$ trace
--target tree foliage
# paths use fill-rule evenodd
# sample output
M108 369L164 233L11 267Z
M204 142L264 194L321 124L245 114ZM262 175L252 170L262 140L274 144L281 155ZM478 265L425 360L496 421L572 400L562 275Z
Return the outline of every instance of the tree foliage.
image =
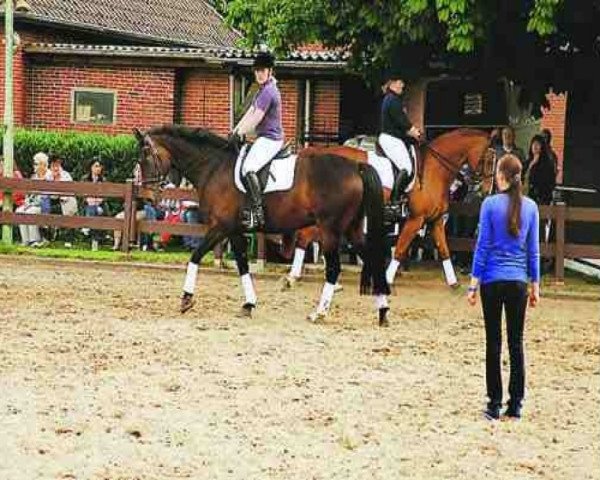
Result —
M550 85L558 92L572 88L573 82L590 73L590 62L598 62L598 33L600 29L600 0L302 0L230 0L227 6L227 20L245 35L244 44L249 47L265 44L279 53L284 53L300 45L317 42L327 47L344 49L351 54L350 67L373 79L385 68L397 63L407 70L422 75L431 71L433 65L443 65L446 69L475 74L509 78L523 85L524 101L540 102Z

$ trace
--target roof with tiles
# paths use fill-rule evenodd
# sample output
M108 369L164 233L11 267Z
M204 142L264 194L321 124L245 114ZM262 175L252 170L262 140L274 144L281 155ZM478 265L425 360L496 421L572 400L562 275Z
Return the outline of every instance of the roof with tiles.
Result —
M230 61L240 64L251 64L257 52L235 48L211 47L160 47L138 46L120 46L46 43L32 43L25 46L25 51L29 53L44 53L69 55L86 55L93 56L106 55L127 57L178 58L212 60L226 62ZM344 67L348 59L348 54L343 52L327 50L319 51L294 51L278 61L277 64L287 65L298 64L302 65L315 64Z
M28 0L31 10L27 12L17 12L15 17L95 30L127 36L166 41L171 44L233 48L241 35L226 25L223 18L204 0L179 0L175 2L171 0Z

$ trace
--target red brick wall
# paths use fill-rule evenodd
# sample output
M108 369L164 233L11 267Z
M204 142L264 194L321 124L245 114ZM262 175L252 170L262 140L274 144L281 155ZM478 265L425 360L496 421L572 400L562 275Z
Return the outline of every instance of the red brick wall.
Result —
M24 125L26 120L25 115L26 102L25 79L26 71L24 55L20 47L13 57L13 115L15 127ZM0 49L0 118L3 118L4 111L5 77L4 73L5 59L4 44Z
M552 134L552 146L558 157L559 169L558 181L562 183L563 158L564 152L565 130L567 99L567 94L563 94L557 95L550 92L547 96L550 102L550 109L542 109L543 116L541 122L541 128L548 128Z
M32 65L28 71L27 94L27 122L31 127L47 129L69 129L100 132L113 134L118 133L130 133L133 127L146 128L157 124L173 122L174 69L165 68L136 68L118 67L112 68L80 66L46 66ZM85 124L71 122L72 92L75 87L101 88L115 90L117 95L116 123L111 125Z
M200 70L193 70L183 75L182 95L180 105L181 123L193 127L200 127L209 129L224 136L230 131L230 110L229 77L227 73L213 73Z
M313 108L311 123L311 131L320 134L335 135L339 132L340 118L340 83L339 79L333 79L329 80L323 79L319 79L312 82Z
M294 141L298 139L300 133L298 130L298 113L299 81L295 79L280 79L277 84L281 94L282 100L282 120L285 137L286 142L290 141Z

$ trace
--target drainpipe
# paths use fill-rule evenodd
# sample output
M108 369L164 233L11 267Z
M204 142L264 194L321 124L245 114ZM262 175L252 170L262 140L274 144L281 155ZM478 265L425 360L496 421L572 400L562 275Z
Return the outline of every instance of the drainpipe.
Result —
M235 76L231 73L229 76L229 103L230 107L229 112L229 131L233 130L234 126L235 94Z
M9 0L5 2L5 96L4 119L3 155L4 159L4 175L7 179L13 177L14 135L13 100L13 47L14 43L13 14L13 0ZM4 244L11 245L13 229L11 224L2 226L2 240ZM3 212L12 212L12 199L9 193L5 191L3 203Z
M310 131L310 116L311 94L311 80L306 78L305 83L304 108L304 147L307 147L309 144L308 138Z

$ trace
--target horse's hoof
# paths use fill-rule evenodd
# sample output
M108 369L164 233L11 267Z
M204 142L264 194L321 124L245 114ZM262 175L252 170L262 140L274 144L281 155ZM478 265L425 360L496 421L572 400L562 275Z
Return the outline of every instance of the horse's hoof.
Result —
M311 322L313 323L317 323L323 321L326 317L326 313L324 312L313 312L308 315L307 319Z
M186 293L184 293L181 299L180 313L183 314L185 313L193 307L195 303L193 299L193 295Z
M388 311L389 313L389 307L379 308L379 326L382 327L389 327L389 321L387 317Z
M448 286L451 288L451 289L456 290L460 288L461 284L458 282L455 283Z
M286 290L290 290L294 287L298 280L294 277L289 275L283 278L283 289Z
M252 312L256 307L254 304L250 303L245 303L242 307L240 313L240 317L245 318L251 318L252 316Z

